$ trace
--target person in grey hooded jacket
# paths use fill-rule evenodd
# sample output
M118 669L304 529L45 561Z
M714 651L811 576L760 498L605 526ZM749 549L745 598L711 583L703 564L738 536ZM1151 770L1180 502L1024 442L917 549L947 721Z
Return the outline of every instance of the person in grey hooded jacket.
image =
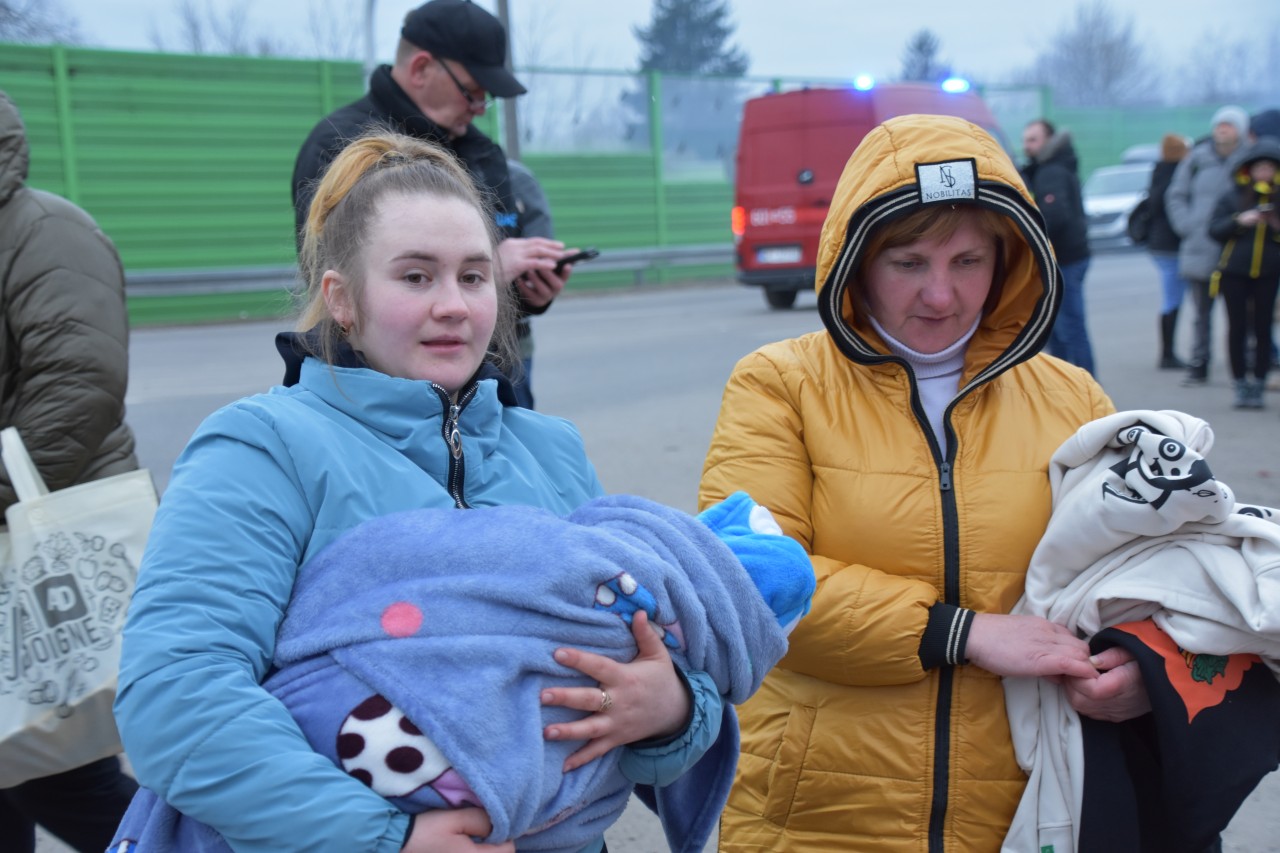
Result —
M128 327L124 296L124 274L114 246L85 211L61 197L26 186L29 152L24 125L15 103L0 90L0 298L5 322L0 327L0 428L16 427L48 488L56 490L136 469L133 434L123 420L128 364ZM109 841L137 786L112 756L69 771L0 790L0 851L34 851L36 825L41 824L78 851L101 851ZM9 477L0 466L0 512L18 500Z
M1177 167L1165 196L1165 210L1172 227L1181 239L1179 250L1179 273L1187 281L1194 308L1192 358L1184 384L1202 384L1207 381L1210 361L1212 302L1210 280L1217 266L1222 246L1209 235L1209 222L1219 198L1229 189L1229 160L1245 139L1249 124L1248 114L1239 106L1224 106L1216 112L1211 121L1211 136L1195 145L1190 153Z

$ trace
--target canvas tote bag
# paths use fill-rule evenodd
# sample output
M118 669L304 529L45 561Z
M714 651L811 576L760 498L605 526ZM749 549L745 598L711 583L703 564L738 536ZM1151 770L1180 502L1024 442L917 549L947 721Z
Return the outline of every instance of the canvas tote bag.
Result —
M8 531L0 532L0 788L78 767L122 751L112 712L118 674L121 634L140 559L157 505L156 491L147 469L130 472L49 493L15 428L0 430L2 458L19 500L4 513Z

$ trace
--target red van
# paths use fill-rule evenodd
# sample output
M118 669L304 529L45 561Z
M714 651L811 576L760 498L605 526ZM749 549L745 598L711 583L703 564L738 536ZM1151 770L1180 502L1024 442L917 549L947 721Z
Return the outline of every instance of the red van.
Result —
M762 287L769 306L780 309L792 307L799 291L813 289L820 230L841 172L855 147L873 127L894 116L917 113L951 115L965 118L991 132L1007 150L1008 146L988 106L974 91L949 91L931 84L902 83L873 86L868 89L846 88L807 89L755 97L745 102L736 157L735 202L731 218L736 250L737 279L743 284Z

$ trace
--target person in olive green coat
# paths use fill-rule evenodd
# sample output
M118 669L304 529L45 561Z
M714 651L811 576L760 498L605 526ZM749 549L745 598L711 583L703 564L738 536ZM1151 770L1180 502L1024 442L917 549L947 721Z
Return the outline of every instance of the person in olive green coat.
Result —
M29 154L23 121L13 101L0 90L0 300L4 321L0 328L0 428L16 427L50 491L136 469L133 435L124 421L128 360L128 327L124 296L124 274L114 246L89 215L64 198L26 186ZM66 772L0 790L0 851L34 851L36 824L42 825L78 851L101 851L106 847L137 785L122 772L117 757L109 757ZM0 465L0 511L17 500L9 477Z

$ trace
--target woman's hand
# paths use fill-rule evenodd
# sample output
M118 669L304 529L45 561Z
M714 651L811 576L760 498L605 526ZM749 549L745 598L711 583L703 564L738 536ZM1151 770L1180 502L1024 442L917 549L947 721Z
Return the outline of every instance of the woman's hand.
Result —
M1074 636L1068 629L1037 616L976 613L972 621L965 651L968 661L1001 676L1039 677L1072 676L1082 681L1098 678L1098 673L1090 660L1088 643Z
M403 853L515 853L515 844L510 841L501 844L491 845L475 842L472 837L486 837L492 830L491 822L486 812L480 808L465 808L456 810L443 809L426 811L417 815L408 841L402 849Z
M1070 705L1080 714L1100 721L1121 722L1151 712L1151 703L1137 663L1130 652L1120 647L1111 647L1093 657L1092 661L1101 674L1091 679L1065 677L1060 680Z
M548 688L542 691L542 704L563 706L593 713L579 721L548 726L543 732L546 740L586 740L587 744L567 758L563 770L568 772L599 757L615 747L645 739L673 734L686 724L691 708L687 692L675 670L669 653L643 611L636 611L632 621L632 631L639 653L630 663L622 664L604 656L573 649L557 649L555 660L599 682L599 688Z

